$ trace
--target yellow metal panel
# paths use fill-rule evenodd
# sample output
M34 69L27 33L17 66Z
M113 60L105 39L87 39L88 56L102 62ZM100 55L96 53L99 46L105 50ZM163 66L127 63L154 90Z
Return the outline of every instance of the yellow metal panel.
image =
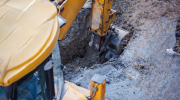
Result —
M104 9L104 10L103 14L104 12L103 17L103 34L104 32L109 30L109 25L110 25L112 21L110 21L110 16L112 4L113 0L105 0ZM115 17L116 17L116 16L115 15Z
M105 25L104 24L105 28L104 26L104 31L107 31L109 28L112 22L116 17L117 16L117 12L115 10L111 10L111 14L110 12L108 23L107 21Z
M19 14L22 12L14 9L10 9L9 7L3 6L1 7L0 8L0 13L1 11L0 15L1 14L5 13L2 11L1 13L2 8L5 9L3 8L9 9L5 11L7 11L0 20L0 33L4 33L5 34L0 34L0 44L1 46L3 41L4 43L4 39L6 39L18 26L18 25L13 23L19 15Z
M1 11L0 16L0 20L6 13L7 15L8 11L12 10L10 8L5 6L1 6L0 9L0 13Z
M12 25L13 22L14 24L14 22L18 17L21 13L21 11L13 9L11 9L1 18L0 22L7 25ZM8 23L7 21L8 19ZM8 6L8 8L9 8L9 7Z
M40 27L34 32L32 33L31 31L30 33L28 32L25 34L24 34L26 29L24 30L20 28L15 32L14 33L10 39L13 40L15 40L13 43L4 43L7 45L1 45L2 48L7 48L9 47L16 48L12 50L14 51L9 50L12 52L16 52L12 58L11 63L10 61L9 66L7 70L8 71L16 67L21 67L21 64L26 63L28 63L30 59L31 60L35 58L38 52L41 52L41 48L42 50L43 46L45 46L47 41L51 36L52 35L48 33L51 33L54 22L54 20L53 20L46 23ZM25 39L22 44L21 40L16 40L19 37L23 37L23 39ZM21 55L26 55L24 56L23 56L23 60ZM33 53L28 53L27 55L27 52L31 52ZM30 49L33 47L35 49ZM43 39L42 37L43 35ZM16 46L13 46L14 45Z
M58 35L59 29L57 21L57 18L55 18L55 21L53 30L51 34L51 36L43 46L40 50L40 51L37 52L36 55L32 56L34 57L27 60L27 61L23 63L18 66L14 66L14 68L10 70L6 71L9 73L7 73L5 79L4 77L4 82L6 86L9 85L14 82L21 78L33 70L49 56L53 49L57 41L59 34ZM39 42L41 41L37 40L33 42L34 43L30 43L31 45L31 47L28 43L23 49L22 47L22 51L19 52L13 56L12 57L11 59L18 59L16 60L20 59L23 59L27 57L26 55L32 53L30 54L34 54L36 51L34 47L34 46L37 47L34 45L39 45L35 43ZM16 65L18 63L14 61L13 61ZM40 36L39 37L38 35L39 39L41 39ZM12 67L12 64L10 61L11 65ZM48 27L48 24L47 25ZM45 31L44 32L45 34ZM28 49L30 50L27 50ZM19 58L16 58L17 57Z
M12 2L9 6L10 10L0 20L0 86L8 86L14 82L18 80L33 70L50 55L57 41L59 34L59 27L57 17L57 10L55 6L50 2L49 1L41 2L43 0L34 0L34 2L30 4L29 5L29 0L10 0L13 1L19 1L17 2ZM24 11L19 10L14 7L18 5L23 7L18 7L24 9ZM21 1L29 6L25 7L22 5ZM0 15L4 15L4 12L0 12Z
M102 84L96 83L91 80L90 85L91 88L92 86L96 88L97 88L97 92L96 92L94 97L91 99L89 100L105 100L105 91L106 83L106 79ZM92 94L92 90L90 90L91 95ZM93 93L93 95L94 95L94 94Z
M0 0L0 6L7 2L9 0Z
M57 11L53 9L56 7L51 3L49 2L43 2L42 4L41 0L37 0L24 12L22 12L22 13L16 21L16 23L20 25L28 28L32 30L34 30L44 23L45 22L53 18L54 18L54 17L57 13Z
M108 32L111 22L116 18L116 11L112 12L111 9L112 4L113 0L93 0L92 4L92 8L91 23L91 30L96 31L101 35L105 35L105 32Z
M85 4L86 0L67 0L67 2L64 6L63 4L64 9L60 14L63 18L67 20L66 24L61 28L60 35L59 39L62 39L65 35L73 22L75 19L80 10L83 6Z
M27 6L32 4L30 3L37 0L9 0L5 5L14 9L16 9L22 11L27 7L29 7Z
M69 86L68 89L63 97L63 99L61 100L87 100L87 98L80 92L78 90L83 91L84 91L84 89L69 82L67 82ZM76 89L77 89L77 90L76 90Z
M12 55L12 53L7 51L6 49L0 49L0 86L3 82L4 84L4 78L6 74L6 70L9 63L10 59Z
M82 94L87 97L90 96L90 90L88 90L79 86L76 85L67 81L65 82L67 83L71 86L76 90Z
M103 18L102 20L103 10L104 0L93 0L92 3L92 7L91 22L91 30L97 31L100 35L103 31L102 32L103 24L102 26L103 22L102 24L103 20L102 22Z

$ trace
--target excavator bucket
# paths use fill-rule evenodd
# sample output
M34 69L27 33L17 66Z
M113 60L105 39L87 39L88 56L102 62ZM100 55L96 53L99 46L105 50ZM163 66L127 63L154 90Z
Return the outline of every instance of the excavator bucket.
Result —
M115 50L115 54L118 55L120 55L123 49L122 45L122 41L124 37L128 34L129 34L129 32L125 30L118 28L120 27L115 27L115 31L110 41L109 42L108 46L114 50Z
M122 52L125 46L127 46L127 44L125 45L123 44L125 39L127 38L125 38L129 33L129 32L118 27L114 26L114 30L109 32L108 36L106 38L104 43L101 48L101 51L105 53L105 56L103 56L107 59L109 59L113 57L118 57Z

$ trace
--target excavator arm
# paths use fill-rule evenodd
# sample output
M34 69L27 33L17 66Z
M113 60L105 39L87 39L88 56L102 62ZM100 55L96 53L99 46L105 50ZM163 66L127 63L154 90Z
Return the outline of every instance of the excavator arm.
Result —
M86 0L56 0L52 2L56 5L58 12L59 15L66 20L66 24L61 28L60 33L59 39L61 40L66 34L71 25L75 19L77 15L83 6L85 4Z
M93 34L93 38L90 44L91 44L92 49L98 52L105 52L109 51L109 48L111 48L115 50L116 51L115 54L118 55L121 53L121 47L120 43L122 39L128 32L126 32L121 30L120 29L121 33L117 33L116 29L111 26L112 21L115 19L118 14L115 10L111 9L113 0L92 0L91 20L90 32ZM59 40L62 40L63 38L66 34L71 25L75 19L77 15L83 6L85 4L86 0L56 0L52 2L56 5L56 6L58 10L58 14L63 18L66 20L66 24L62 27L61 26ZM116 40L113 40L111 39L114 34L116 34Z

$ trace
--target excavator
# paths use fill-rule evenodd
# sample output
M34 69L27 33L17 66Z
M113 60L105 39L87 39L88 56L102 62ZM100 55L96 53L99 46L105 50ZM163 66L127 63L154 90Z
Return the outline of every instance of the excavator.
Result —
M72 83L64 80L63 74L58 77L54 77L53 72L53 66L52 51L58 41L59 45L66 34L68 30L86 1L87 0L0 0L0 100L105 100L105 96L106 78L101 75L95 74L90 81L90 90L83 88ZM120 55L122 51L122 46L121 41L128 32L122 29L118 29L111 24L118 14L115 10L111 9L113 0L92 0L91 21L91 25L89 30L92 34L93 38L90 45L93 50L97 52L104 53L106 58L112 57L114 55Z

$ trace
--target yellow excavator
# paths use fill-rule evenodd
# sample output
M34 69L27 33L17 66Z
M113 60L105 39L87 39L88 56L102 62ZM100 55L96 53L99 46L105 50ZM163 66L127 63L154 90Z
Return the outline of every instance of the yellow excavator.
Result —
M63 74L58 77L54 77L53 72L53 68L52 51L56 43L56 42L60 43L83 6L87 0L0 0L0 100L105 100L105 91L106 81L105 77L97 74L93 76L90 82L90 90L85 89L74 84L64 80ZM93 35L92 41L90 42L92 49L98 52L105 53L107 58L113 55L119 55L121 52L121 40L128 32L123 30L119 30L114 27L110 24L116 17L118 13L114 10L111 9L112 4L113 0L92 0L92 7L91 22L90 31Z

